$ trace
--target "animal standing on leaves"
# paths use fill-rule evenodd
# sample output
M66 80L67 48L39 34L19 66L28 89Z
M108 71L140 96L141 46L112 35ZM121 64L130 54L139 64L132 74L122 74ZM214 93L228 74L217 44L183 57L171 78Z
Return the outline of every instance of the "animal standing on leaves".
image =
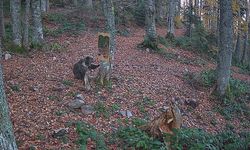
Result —
M80 59L76 64L74 64L73 68L73 72L76 79L83 80L84 82L84 84L87 90L90 90L91 87L89 81L89 71L92 70L93 70L99 67L100 65L93 64L94 60L93 57L89 56L85 57L84 59Z

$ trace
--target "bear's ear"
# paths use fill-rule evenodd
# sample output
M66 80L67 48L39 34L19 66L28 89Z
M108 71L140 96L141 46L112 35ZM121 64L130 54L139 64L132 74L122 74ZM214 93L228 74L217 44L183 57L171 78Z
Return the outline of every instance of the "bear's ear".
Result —
M93 62L93 57L89 56L87 56L83 59L85 60L85 65L88 66Z

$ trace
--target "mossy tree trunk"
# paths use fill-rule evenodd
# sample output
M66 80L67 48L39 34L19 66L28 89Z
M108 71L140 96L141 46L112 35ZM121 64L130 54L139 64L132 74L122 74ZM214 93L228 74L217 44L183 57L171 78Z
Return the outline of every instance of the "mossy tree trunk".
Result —
M5 35L4 20L4 15L3 8L4 10L3 5L3 0L1 0L0 3L0 38L3 38Z
M19 0L10 0L10 8L11 14L12 30L12 35L13 43L16 45L21 46L22 37L21 34L21 22L20 18L21 14L20 16L21 6L21 1Z
M13 130L12 124L9 115L9 110L5 94L4 87L3 78L2 67L0 63L0 149L3 150L17 150L17 147L14 135Z
M32 0L31 3L32 19L32 44L38 45L42 43L43 41L43 31L42 22L41 13L40 4L40 0Z
M146 19L146 35L143 45L146 47L153 48L151 49L156 49L157 47L157 37L155 21L155 5L154 0L145 0L145 11L146 17L145 15Z
M23 45L27 50L29 47L29 24L30 8L30 0L25 0L25 12L23 22L24 29L23 34Z
M228 88L229 84L230 74L230 70L232 57L233 45L232 46L233 40L233 19L232 4L232 0L221 0L219 1L220 5L220 31L220 35L219 50L218 57L217 74L217 93L221 96L225 96L227 88Z
M174 36L175 28L175 24L174 20L175 16L176 4L177 4L176 0L169 0L168 10L167 21L167 37L173 38Z

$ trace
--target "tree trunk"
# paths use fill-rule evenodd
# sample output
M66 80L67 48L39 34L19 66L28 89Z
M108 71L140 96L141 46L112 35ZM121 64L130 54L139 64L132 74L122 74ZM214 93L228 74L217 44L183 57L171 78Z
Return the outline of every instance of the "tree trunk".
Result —
M10 0L10 5L11 15L12 29L12 33L13 43L19 46L21 46L21 39L22 41L21 32L21 25L20 16L21 4L20 0Z
M232 0L221 0L219 1L220 5L220 36L219 51L218 56L217 75L217 91L220 96L224 96L229 85L230 74L230 70L232 57L233 45L232 47L233 39L233 21L232 4Z
M189 0L189 18L188 31L188 37L191 37L192 35L192 23L193 9L193 0Z
M174 20L175 14L176 4L176 0L169 0L168 10L167 25L167 37L172 37L174 36L175 28Z
M2 67L0 63L0 149L3 150L17 150L17 147L14 135L13 130L12 124L9 115L9 110L5 94L4 87L3 78Z
M0 38L4 38L5 34L4 21L4 19L3 8L4 10L3 5L3 0L1 0L0 3Z
M241 36L241 34L239 30L237 37L237 39L235 48L235 52L234 59L236 62L236 63L240 63L242 59L242 49L241 44L242 46L241 42L242 44L241 39L242 41Z
M41 12L46 12L46 0L40 0L40 4Z
M78 7L78 0L73 0L73 3L75 7Z
M212 18L210 19L211 21L211 32L214 33L218 30L217 29L218 25L217 26L218 22L217 18L218 14L217 15L218 11L218 7L217 9L218 5L215 3L214 2L212 7L211 5L211 14Z
M35 44L41 44L43 41L43 33L41 13L40 4L40 0L32 0L31 3L32 19L33 23L32 21L32 43Z
M237 24L238 28L238 32L236 44L235 49L234 53L235 52L234 58L235 56L234 60L235 58L236 63L240 63L242 59L242 53L243 55L242 50L242 44L241 40L242 42L241 33L241 19L242 19L240 15L240 9L238 12L238 26Z
M246 23L245 21L247 28L244 34L244 41L243 50L242 63L247 66L248 64L250 68L250 51L248 42L249 40L249 16L250 18L249 13L249 4L248 0L245 0L246 12Z
M49 8L49 0L40 0L40 4L41 10L43 13L46 12L48 12Z
M194 13L196 16L197 18L199 15L199 0L195 0L194 9Z
M113 63L115 51L116 51L116 44L115 37L116 32L115 23L114 10L113 1L111 0L102 0L103 4L104 12L107 22L108 28L108 30L110 34L110 50L111 62Z
M24 24L23 39L23 45L27 50L29 47L29 23L30 7L30 0L26 0L25 3L25 12L24 17L24 21L23 25Z
M202 16L203 3L203 0L200 0L199 3L199 16Z
M156 9L156 20L158 23L162 21L164 18L164 14L166 14L165 9L166 5L165 1L161 0L156 0L155 3L155 7L159 9Z
M220 41L219 43L220 40L220 36L219 33L220 35L219 29L220 31L219 27L220 29L220 6L219 2L217 2L218 6L217 11L217 32L216 36L217 34L217 39L216 44L218 48L219 46Z
M153 0L145 0L145 7L146 11L145 9L146 15L146 38L149 42L155 44L153 45L157 45L156 41L157 41L156 27L155 22L155 5Z
M102 58L100 64L100 68L98 76L102 85L104 85L104 80L109 81L109 80L114 63L114 56L116 49L115 34L116 32L115 25L114 8L112 0L102 0L102 4L104 12L107 22L108 29L109 35L110 37L108 41L110 46L108 46L108 57L105 53L101 54L102 56Z
M93 9L93 1L91 0L86 0L86 5L89 9Z
M177 0L176 4L177 2L176 6L177 4L176 11L176 16L180 16L181 14L181 7L182 3L181 5L181 0Z
M2 50L2 38L0 38L0 62L2 58L2 53L3 55Z

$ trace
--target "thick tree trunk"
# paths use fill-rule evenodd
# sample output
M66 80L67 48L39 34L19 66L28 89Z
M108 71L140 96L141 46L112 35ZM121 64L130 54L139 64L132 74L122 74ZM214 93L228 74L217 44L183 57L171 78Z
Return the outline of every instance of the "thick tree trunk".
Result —
M24 23L22 24L24 24L23 39L23 45L27 50L29 47L29 23L30 7L30 0L26 0L25 3L25 8L24 21L23 19Z
M21 36L21 25L20 16L21 4L20 0L10 0L10 5L11 15L12 29L12 33L13 43L17 45L21 46L22 37Z
M102 57L100 64L100 67L98 77L99 78L102 85L104 85L104 80L109 81L111 74L112 69L114 64L114 56L116 49L115 34L116 32L115 25L114 8L112 0L102 0L102 3L104 12L107 22L108 30L110 38L109 39L109 45L111 46L108 46L109 56L103 53L101 57Z
M9 110L5 94L4 87L3 78L2 67L0 63L0 149L3 150L17 150L17 147L14 135L13 130L12 124L9 115Z
M219 51L218 56L217 75L217 91L220 96L224 96L229 85L230 74L230 70L232 57L233 45L232 47L233 39L233 21L232 4L232 0L221 0L219 1L220 5L220 36Z
M48 12L49 8L49 0L40 0L40 4L41 10L43 13L46 12Z
M242 44L241 40L242 42L240 30L237 36L237 39L235 48L235 52L234 59L236 62L236 63L240 63L242 59L242 48L241 44L242 46L241 42Z
M32 30L33 28L32 33L32 43L35 44L41 44L43 40L43 33L41 13L40 4L40 0L32 0L31 2L32 18Z
M156 43L157 37L156 31L155 18L155 5L153 0L145 0L146 22L146 37L148 41L152 43Z
M240 11L238 11L238 26L237 24L238 28L238 32L237 39L235 47L235 51L234 51L235 53L234 58L236 62L236 63L240 63L242 60L243 53L242 50L243 50L242 47L241 28L241 19L242 19L240 15Z
M3 7L3 0L1 0L0 3L0 38L3 38L5 35L4 21Z
M102 0L103 4L104 12L107 22L108 28L110 35L110 50L111 62L113 63L115 51L116 51L116 43L115 39L116 33L115 23L114 10L113 1L111 0Z
M155 7L159 9L156 9L156 18L157 22L159 22L163 20L164 18L164 14L166 14L166 9L165 11L166 3L166 2L162 0L155 0Z
M173 37L174 36L175 28L174 20L175 16L176 4L177 3L176 0L169 0L168 10L167 25L167 36Z

